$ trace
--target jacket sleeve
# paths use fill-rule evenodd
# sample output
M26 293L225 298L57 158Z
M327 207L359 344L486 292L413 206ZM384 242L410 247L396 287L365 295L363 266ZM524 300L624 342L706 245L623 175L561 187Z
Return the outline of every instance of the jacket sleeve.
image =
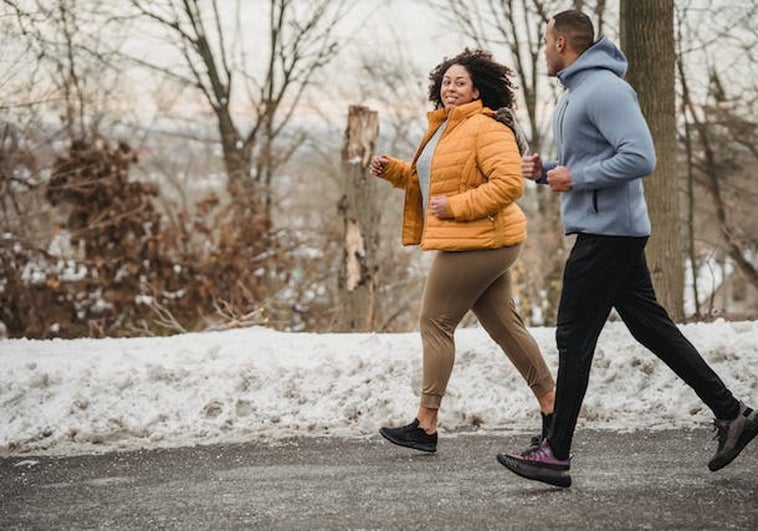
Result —
M647 123L639 106L637 98L632 88L625 84L619 84L607 90L595 90L587 109L588 118L612 149L612 153L608 156L588 164L575 171L572 167L572 183L574 190L581 191L616 186L624 182L644 177L654 170L656 162L653 140Z
M384 171L380 176L382 179L386 180L394 187L404 189L410 177L411 171L411 165L409 162L389 156L387 156L389 161Z
M521 169L521 159L513 132L499 122L488 118L489 123L485 122L478 132L475 146L477 167L487 180L476 187L448 198L450 212L457 220L468 221L482 218L497 213L521 197L524 189L524 181Z
M547 178L547 172L557 167L559 163L555 161L545 162L543 160L542 167L542 172L540 178L534 181L535 183L543 185L548 185Z

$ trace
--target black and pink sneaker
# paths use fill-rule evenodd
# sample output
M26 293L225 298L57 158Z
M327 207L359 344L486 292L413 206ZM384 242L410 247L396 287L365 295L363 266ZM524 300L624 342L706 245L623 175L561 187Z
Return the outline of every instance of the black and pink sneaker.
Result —
M711 471L716 471L726 466L736 458L748 443L752 441L758 434L758 411L748 407L741 402L738 416L732 420L714 420L714 428L717 432L718 446L717 451L707 465Z
M498 454L497 459L504 466L516 474L525 478L546 483L555 486L565 488L571 486L570 465L570 459L564 460L556 459L546 439L537 446L533 446L521 453Z

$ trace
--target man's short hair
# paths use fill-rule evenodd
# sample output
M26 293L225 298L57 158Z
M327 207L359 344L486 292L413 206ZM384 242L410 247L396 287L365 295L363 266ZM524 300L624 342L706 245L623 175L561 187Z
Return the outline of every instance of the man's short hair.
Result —
M563 35L572 49L581 54L594 43L594 28L591 19L585 14L578 10L567 10L556 14L553 18L554 22L553 29L555 33Z

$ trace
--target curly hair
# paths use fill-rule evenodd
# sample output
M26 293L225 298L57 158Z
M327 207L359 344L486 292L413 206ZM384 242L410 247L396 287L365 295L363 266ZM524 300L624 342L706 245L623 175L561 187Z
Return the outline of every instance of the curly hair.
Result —
M480 49L474 50L468 48L453 58L446 58L431 71L429 75L430 83L428 97L438 110L444 106L440 94L443 76L452 65L459 65L465 68L471 77L474 88L479 90L483 106L496 110L502 107L514 108L515 104L514 86L510 79L515 73L508 67L493 60L491 53Z

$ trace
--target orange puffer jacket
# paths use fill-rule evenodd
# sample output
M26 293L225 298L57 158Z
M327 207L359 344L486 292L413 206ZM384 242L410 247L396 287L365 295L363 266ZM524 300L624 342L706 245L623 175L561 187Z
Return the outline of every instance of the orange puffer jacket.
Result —
M411 163L391 157L381 176L394 186L405 190L405 196L402 241L404 245L421 244L421 249L453 251L496 248L522 243L526 238L526 217L515 202L523 193L524 181L521 169L521 160L513 132L507 127L493 118L494 112L482 106L481 99L452 108L447 118L448 123L432 156L429 197L445 194L448 198L448 208L454 219L440 220L428 208L426 213L422 213L422 197L415 163L424 147L448 114L446 109L439 109L428 113L429 127Z

